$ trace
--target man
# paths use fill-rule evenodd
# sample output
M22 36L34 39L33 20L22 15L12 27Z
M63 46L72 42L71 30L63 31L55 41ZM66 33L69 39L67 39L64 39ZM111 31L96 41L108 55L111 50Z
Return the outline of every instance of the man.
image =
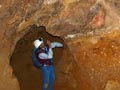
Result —
M63 47L63 44L57 42L53 42L51 43L48 39L47 41L47 45L45 45L43 40L44 39L40 38L36 40L35 39L34 44L35 48L37 48L36 55L38 60L41 65L42 79L43 77L42 82L42 90L53 90L53 86L55 77L53 63L53 53L52 48L59 47Z

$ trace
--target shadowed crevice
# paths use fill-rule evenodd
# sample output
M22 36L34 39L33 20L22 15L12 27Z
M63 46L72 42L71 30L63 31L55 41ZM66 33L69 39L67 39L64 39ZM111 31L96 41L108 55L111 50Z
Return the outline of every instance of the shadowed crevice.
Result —
M34 27L32 31L31 29L26 35L25 33L24 37L19 40L15 48L13 55L12 55L10 63L13 69L13 73L17 78L19 82L20 88L20 90L40 90L41 88L41 74L40 70L35 68L32 64L31 52L33 47L34 47L33 45L33 41L37 39L39 37L43 37L43 38L45 42L48 38L51 42L53 41L57 41L63 43L65 42L59 37L55 36L53 36L47 32L43 30L33 30L35 29ZM53 48L54 56L54 66L56 67L59 63L61 59L61 58L63 55L63 48L55 48L54 50Z

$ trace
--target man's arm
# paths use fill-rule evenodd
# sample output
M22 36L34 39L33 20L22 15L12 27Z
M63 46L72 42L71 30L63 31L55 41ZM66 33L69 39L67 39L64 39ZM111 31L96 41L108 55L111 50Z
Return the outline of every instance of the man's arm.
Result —
M63 47L63 44L58 42L52 42L51 44L51 48L59 47Z
M63 47L63 44L58 42L53 42L51 43L48 39L47 41L47 45L52 48L59 47Z
M53 52L51 48L49 48L49 50L48 54L44 53L40 53L39 56L39 58L44 59L49 59L53 58Z

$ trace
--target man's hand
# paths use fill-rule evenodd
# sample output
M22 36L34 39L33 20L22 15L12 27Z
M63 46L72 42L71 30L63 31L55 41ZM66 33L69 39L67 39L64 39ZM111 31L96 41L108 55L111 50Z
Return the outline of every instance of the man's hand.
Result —
M51 44L50 40L46 40L48 41L46 42L50 49L51 46Z

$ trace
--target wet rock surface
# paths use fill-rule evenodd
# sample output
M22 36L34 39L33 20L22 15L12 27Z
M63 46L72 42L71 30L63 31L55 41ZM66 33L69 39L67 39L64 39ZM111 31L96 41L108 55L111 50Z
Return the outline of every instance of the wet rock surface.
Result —
M58 36L64 39L64 40L67 45L67 50L63 51L65 53L60 61L56 66L56 73L58 77L55 84L55 90L113 90L119 90L120 77L120 63L119 59L120 53L119 54L120 44L120 31L119 33L120 27L120 11L119 13L120 1L118 0L62 0L5 0L0 2L0 41L1 41L0 46L0 90L20 90L20 82L16 75L13 73L15 69L10 64L10 60L12 55L15 50L16 44L25 34L29 32L33 24L38 25L42 25L47 27L47 32L51 33L54 36ZM24 56L22 50L21 57ZM27 39L23 42L27 43ZM35 38L33 39L37 38L37 34ZM61 64L63 65L61 69ZM24 48L26 47L21 47ZM60 51L55 51L58 52ZM30 62L25 62L28 63Z

